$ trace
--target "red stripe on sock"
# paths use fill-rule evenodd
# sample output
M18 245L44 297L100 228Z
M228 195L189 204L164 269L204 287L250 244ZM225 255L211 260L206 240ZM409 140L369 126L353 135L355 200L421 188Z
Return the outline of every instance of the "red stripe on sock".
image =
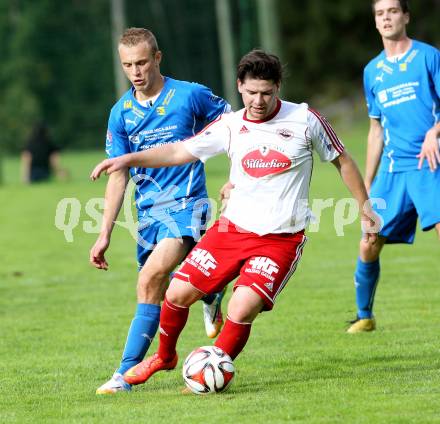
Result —
M240 323L231 321L227 318L223 328L218 337L214 345L224 350L234 360L243 349L247 342L250 334L251 328L251 324L247 323Z

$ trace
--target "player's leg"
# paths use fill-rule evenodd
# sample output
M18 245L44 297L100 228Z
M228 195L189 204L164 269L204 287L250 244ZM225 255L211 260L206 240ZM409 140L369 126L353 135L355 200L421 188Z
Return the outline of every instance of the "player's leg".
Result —
M163 213L159 213L155 218L160 219L163 224L160 232L159 237L177 235L187 238L192 241L191 249L205 232L210 213L210 205L209 200L205 198L201 198L196 201L185 209L164 216ZM221 305L224 294L224 290L222 292L205 295L201 300L203 301L203 315L206 333L208 337L213 338L217 336L223 324Z
M138 301L133 319L129 328L120 364L111 379L97 389L96 394L112 394L117 392L130 390L131 386L124 382L123 377L123 373L134 364L143 359L142 352L145 352L151 342L150 337L154 336L159 318L160 310L159 302L156 298L147 303L142 298L140 301L138 295ZM159 223L155 223L138 229L137 258L140 272L138 276L138 293L141 279L141 273L147 260L151 254L156 243L159 227Z
M224 350L234 360L247 343L251 330L252 322L261 310L271 310L277 297L281 292L295 271L301 257L303 248L307 240L303 233L295 234L271 234L264 236L247 237L251 244L243 245L252 255L245 262L241 269L239 278L234 285L234 291L228 306L228 314L225 324L214 345Z
M190 253L177 271L166 293L165 300L163 304L160 319L160 335L158 352L124 374L124 379L132 384L138 384L146 381L151 375L160 370L173 368L177 362L176 345L179 336L186 323L189 311L189 306L204 295L220 291L225 287L226 283L238 275L242 263L239 255L241 246L232 238L230 233L220 234L217 230L219 224L215 224L206 234ZM232 251L233 247L237 251Z
M357 309L356 318L346 332L351 334L376 330L376 323L373 313L374 299L380 275L380 262L379 255L385 243L412 243L415 235L417 215L413 202L408 194L407 173L399 173L393 174L379 172L373 184L370 195L376 213L382 217L383 224L379 234L378 241L374 244L361 240L354 278Z
M157 331L160 317L160 304L169 281L169 275L184 258L192 245L191 239L163 238L151 252L138 245L138 258L141 263L145 261L138 275L136 312L129 328L125 345L119 367L110 380L96 390L96 394L110 394L122 391L128 391L132 387L123 380L123 374L129 369L142 361ZM143 237L148 236L144 232Z
M138 276L137 295L137 301L138 301L136 313L129 330L126 343L118 373L124 374L130 368L142 361L156 333L158 327L160 316L160 304L164 296L164 293L168 284L169 275L184 258L190 247L191 243L188 239L165 238L160 241L148 257Z
M375 321L372 313L374 301L374 297L380 274L380 266L379 255L386 241L385 237L379 237L375 245L368 241L361 239L359 249L359 256L357 260L356 268L354 277L357 309L357 315L351 326L346 332L353 333L364 331L371 331L375 329Z
M225 351L234 360L243 349L247 342L250 334L252 322L264 307L263 299L254 291L250 287L243 286L237 287L232 295L228 305L228 314L225 324L214 345Z
M173 278L167 291L160 315L160 338L158 352L129 369L124 375L124 380L130 384L140 384L145 382L156 372L162 370L170 370L175 368L178 358L176 350L177 340L187 321L190 305L203 297L204 293L198 290L188 282Z
M226 287L221 292L204 295L202 299L202 303L203 316L206 334L210 338L215 338L220 331L223 324L223 318L221 306L224 295L226 291ZM195 241L199 240L206 230L206 226L210 216L210 203L208 199L204 198L198 200L193 208L191 208L192 212L189 223L184 221L188 221L188 215L181 215L182 222L180 225L181 229L186 228L190 228L192 237Z
M220 292L209 295L207 295L202 298L203 304L203 314L205 329L206 333L209 338L215 338L219 333L224 323L222 311L221 307L223 299L227 289L227 286Z

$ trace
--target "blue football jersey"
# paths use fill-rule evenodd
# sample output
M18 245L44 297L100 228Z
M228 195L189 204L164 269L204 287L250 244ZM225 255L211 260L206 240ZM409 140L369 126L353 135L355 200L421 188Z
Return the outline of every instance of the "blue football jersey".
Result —
M106 152L110 158L133 152L145 150L158 146L183 140L196 134L207 124L221 114L230 110L230 106L222 98L215 96L206 86L164 77L164 86L159 96L151 107L144 107L135 99L133 87L127 91L112 108L109 119L106 142ZM156 209L175 211L185 208L196 200L207 196L203 163L197 162L180 166L165 168L131 168L130 173L136 186L135 198L138 211L144 213L154 205Z
M397 172L417 169L418 162L417 155L420 151L426 133L440 118L440 51L434 47L412 39L411 49L395 63L388 60L384 50L364 68L364 88L369 116L380 120L384 134L384 146L380 168L380 172ZM425 160L424 166L428 166Z

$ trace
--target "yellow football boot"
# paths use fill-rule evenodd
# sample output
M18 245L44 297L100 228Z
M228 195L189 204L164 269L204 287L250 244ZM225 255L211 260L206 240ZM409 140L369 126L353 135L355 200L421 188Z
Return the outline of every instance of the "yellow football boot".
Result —
M375 330L376 328L376 322L374 318L370 318L360 319L359 318L352 322L352 325L348 328L347 333L352 334L360 333L365 332L370 332Z

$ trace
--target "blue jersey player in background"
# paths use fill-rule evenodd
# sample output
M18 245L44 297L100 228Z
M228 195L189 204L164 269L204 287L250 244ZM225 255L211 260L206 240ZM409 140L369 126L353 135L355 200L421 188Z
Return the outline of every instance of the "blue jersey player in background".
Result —
M97 389L97 394L109 394L132 389L122 378L122 374L143 359L158 328L161 302L171 273L191 249L206 224L209 207L207 197L203 164L199 162L192 164L161 169L130 168L130 175L126 171L113 174L109 177L105 194L105 207L100 234L90 252L90 262L98 269L109 269L104 255L109 246L112 230L123 201L130 176L135 184L135 198L139 220L137 248L139 270L137 288L137 308L129 330L120 365L110 380ZM185 139L194 135L221 114L230 110L230 106L222 99L216 96L207 88L199 84L175 80L161 75L160 68L161 54L154 36L148 29L130 28L125 31L120 40L118 49L123 69L132 86L112 108L108 123L106 150L109 157L114 157ZM205 299L204 309L205 325L209 337L216 337L222 324L220 306L222 292L213 298Z
M384 243L413 243L418 217L424 231L435 228L440 238L440 157L438 140L440 133L440 51L433 46L408 38L405 27L409 22L408 2L404 0L374 0L372 4L376 27L382 38L384 50L365 67L364 74L364 87L370 121L368 141L365 183L371 199L377 199L376 212L384 219L379 239L375 244L361 241L355 276L355 284L357 308L357 317L348 330L349 334L374 330L376 326L372 311L375 292L380 273L379 256Z

